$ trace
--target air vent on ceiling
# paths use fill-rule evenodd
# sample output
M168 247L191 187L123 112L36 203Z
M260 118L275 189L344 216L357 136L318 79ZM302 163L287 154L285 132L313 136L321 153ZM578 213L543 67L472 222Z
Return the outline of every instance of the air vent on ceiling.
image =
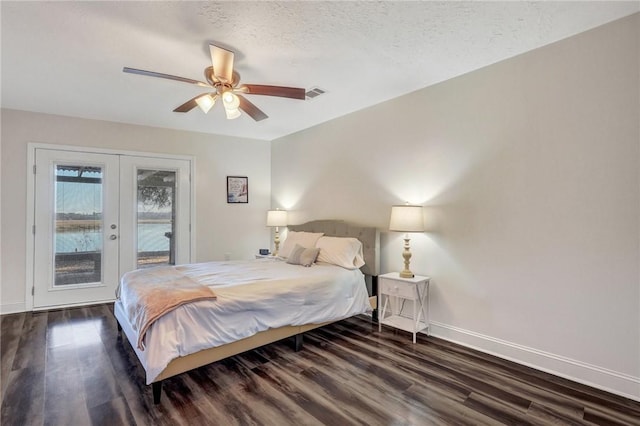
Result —
M306 92L306 98L310 100L316 98L321 95L326 93L326 91L318 87L314 87L312 88Z

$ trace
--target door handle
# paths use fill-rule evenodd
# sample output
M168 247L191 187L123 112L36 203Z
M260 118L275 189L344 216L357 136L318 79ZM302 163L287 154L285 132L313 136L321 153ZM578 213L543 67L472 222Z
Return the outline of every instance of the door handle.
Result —
M111 234L109 237L110 240L116 240L117 238L118 237L114 234Z

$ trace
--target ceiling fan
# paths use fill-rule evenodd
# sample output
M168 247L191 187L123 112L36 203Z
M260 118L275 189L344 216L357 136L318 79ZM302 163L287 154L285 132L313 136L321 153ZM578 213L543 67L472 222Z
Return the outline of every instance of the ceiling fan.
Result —
M247 84L239 85L240 75L233 69L234 61L234 52L213 44L209 44L212 66L205 68L204 73L206 82L160 73L127 67L123 67L123 72L168 79L193 84L213 90L199 95L191 99L174 109L174 112L188 112L198 105L205 114L210 110L218 99L222 99L227 119L233 119L240 116L240 109L256 121L260 121L269 117L265 113L247 99L243 94L275 96L303 100L305 99L305 89L301 88L265 85Z

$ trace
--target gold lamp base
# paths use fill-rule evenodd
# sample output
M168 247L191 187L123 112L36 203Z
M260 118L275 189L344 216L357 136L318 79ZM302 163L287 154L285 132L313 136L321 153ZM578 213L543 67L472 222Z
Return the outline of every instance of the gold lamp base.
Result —
M409 243L410 239L407 232L404 239L404 250L402 255L404 260L404 270L399 273L400 278L413 278L416 276L410 271L409 267L410 263L410 259L412 256L410 249Z
M275 227L275 232L274 243L275 249L272 255L274 256L278 256L279 247L280 241L279 236L279 232L278 227Z

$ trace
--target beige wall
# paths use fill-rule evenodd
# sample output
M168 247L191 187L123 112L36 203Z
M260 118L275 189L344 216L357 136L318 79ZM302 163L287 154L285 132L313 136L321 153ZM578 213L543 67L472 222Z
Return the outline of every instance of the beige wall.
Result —
M639 39L640 15L636 15L574 37L273 142L272 159L272 204L289 209L294 224L313 219L338 218L388 229L390 205L406 201L426 205L428 233L412 236L413 271L433 277L432 300L433 334L623 394L640 399L640 221ZM382 272L401 269L401 234L382 233Z
M196 225L195 241L196 247L196 261L222 260L228 252L231 259L248 259L262 247L269 247L270 235L266 223L266 212L270 207L270 142L234 138L116 123L2 109L1 123L2 195L1 213L2 223L1 229L2 277L0 289L0 308L2 312L21 311L25 307L26 245L27 146L29 142L102 148L117 150L187 155L195 157ZM249 204L226 204L226 175L249 176Z

